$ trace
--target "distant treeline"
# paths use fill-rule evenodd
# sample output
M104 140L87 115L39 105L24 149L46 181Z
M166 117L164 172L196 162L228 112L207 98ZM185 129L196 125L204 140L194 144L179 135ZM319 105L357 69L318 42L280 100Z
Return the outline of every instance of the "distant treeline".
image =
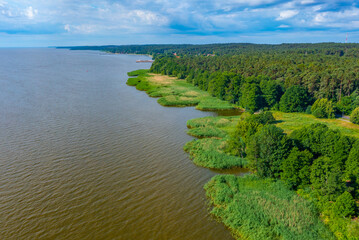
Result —
M67 47L73 50L97 50L118 53L150 54L156 59L151 68L151 72L174 76L183 79L221 99L234 103L252 112L261 109L274 109L286 112L303 111L311 112L310 106L318 99L327 99L328 103L335 113L351 114L354 109L359 106L359 44L324 43L312 44L282 44L278 45L258 44L234 44L180 45L140 45ZM333 113L324 114L319 112L318 116L333 116ZM286 93L286 100L281 100Z
M65 48L73 50L97 50L116 53L146 54L155 56L165 54L171 54L175 53L180 56L188 55L209 54L214 54L218 56L223 55L237 55L245 53L259 53L267 54L275 52L278 53L300 53L308 55L313 54L347 56L358 57L359 53L358 44L351 43L349 44L334 43L298 44L281 44L277 45L269 44L232 43L231 43L225 44L207 44L203 45L185 44L163 44L141 45L117 45L95 46L80 46L58 47L59 48Z
M296 85L302 86L308 93L308 105L312 104L316 99L323 98L338 102L337 111L349 114L359 105L358 91L359 85L359 44L322 43L314 44L282 44L278 45L258 44L236 44L183 45L139 45L67 47L73 50L97 50L115 53L129 53L154 55L155 61L151 68L152 72L175 76L190 82L204 90L208 91L214 96L237 103L248 110L257 110L263 108L272 108L279 109L279 102L281 95L289 88ZM247 104L250 99L246 96L242 97L244 92L249 91L257 95L251 100L254 104ZM268 96L268 91L275 91L275 96Z

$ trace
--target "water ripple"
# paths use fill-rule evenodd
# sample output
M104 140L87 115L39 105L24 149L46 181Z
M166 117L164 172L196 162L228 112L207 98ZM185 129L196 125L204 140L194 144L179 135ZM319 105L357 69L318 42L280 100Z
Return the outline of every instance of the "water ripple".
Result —
M97 52L84 52L50 49L0 49L0 85L2 89L0 95L0 239L181 239L232 239L227 230L208 216L202 186L215 174L211 171L194 166L182 149L183 145L192 138L186 135L186 121L192 118L212 115L189 108L164 108L146 94L126 85L126 72L141 67L149 67L149 64L139 65L135 63L137 56L118 55L104 58Z

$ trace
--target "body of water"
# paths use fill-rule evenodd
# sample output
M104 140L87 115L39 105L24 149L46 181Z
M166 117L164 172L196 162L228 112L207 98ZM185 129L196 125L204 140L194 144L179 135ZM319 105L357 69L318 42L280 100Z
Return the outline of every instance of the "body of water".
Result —
M193 108L173 108L163 107L144 93L126 85L127 72L140 68L149 68L151 63L135 63L139 59L149 59L145 56L125 55L113 55L92 51L72 51L61 49L0 49L0 239L147 239L232 239L227 228L211 219L208 213L203 185L216 173L194 165L182 148L184 144L193 138L186 134L186 121L193 118L215 115L214 113L197 111Z

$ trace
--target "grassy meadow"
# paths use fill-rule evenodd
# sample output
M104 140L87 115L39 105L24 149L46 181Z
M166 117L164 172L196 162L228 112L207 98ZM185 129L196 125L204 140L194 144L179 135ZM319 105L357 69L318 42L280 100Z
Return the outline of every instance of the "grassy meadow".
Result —
M203 91L184 80L181 80L174 77L148 73L148 70L136 70L127 74L134 77L128 79L127 84L131 86L136 86L137 90L146 91L150 97L158 97L158 103L164 106L182 107L187 106L196 106L196 109L201 110L227 110L237 108L234 105L227 102L211 96L207 91Z
M332 129L341 131L345 135L351 136L359 138L359 125L354 124L346 120L342 119L321 119L317 118L310 114L302 113L287 113L275 111L273 115L277 121L276 125L281 128L287 133L291 133L292 131L296 130L314 123L321 123L325 124Z

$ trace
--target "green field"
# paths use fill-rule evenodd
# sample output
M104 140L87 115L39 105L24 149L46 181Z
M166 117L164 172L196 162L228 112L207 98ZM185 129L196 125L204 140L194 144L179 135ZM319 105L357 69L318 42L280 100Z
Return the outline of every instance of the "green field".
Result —
M323 119L315 118L312 114L298 113L293 113L273 112L273 115L277 121L276 125L281 128L287 133L289 133L293 131L309 125L315 123L321 123L326 124L329 128L341 131L345 135L351 136L359 138L359 125L353 124L346 120L342 119Z

